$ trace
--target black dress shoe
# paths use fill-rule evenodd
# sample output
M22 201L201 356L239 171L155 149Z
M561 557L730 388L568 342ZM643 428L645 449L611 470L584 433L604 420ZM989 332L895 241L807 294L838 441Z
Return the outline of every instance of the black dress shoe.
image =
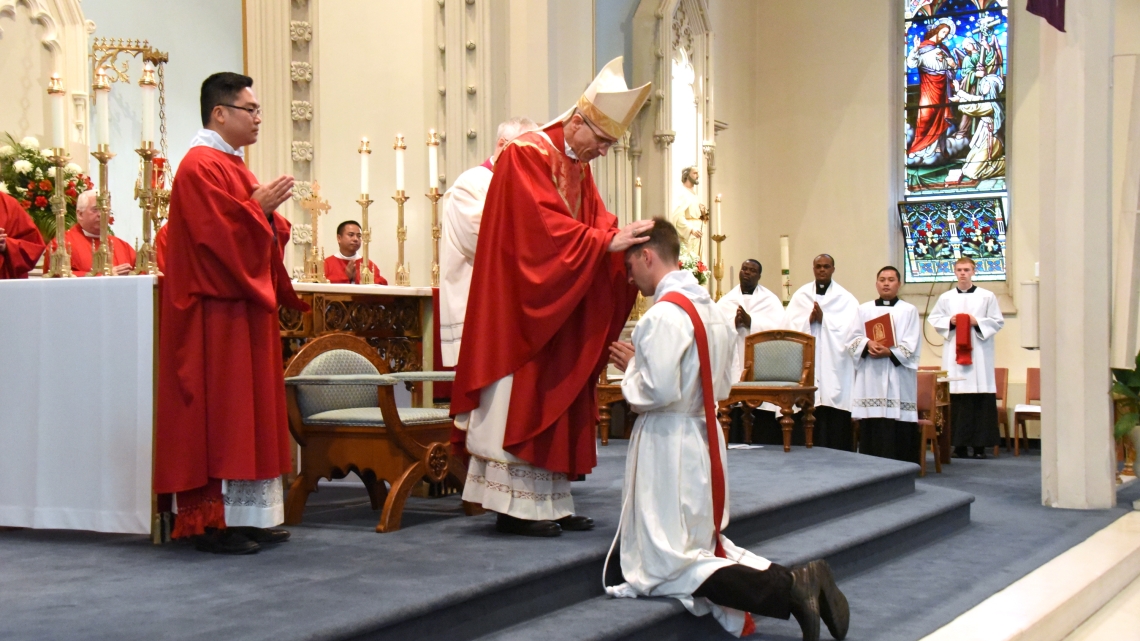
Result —
M801 627L803 641L818 641L820 637L820 624L821 618L819 602L820 588L817 572L812 571L811 565L800 565L791 570L792 577L791 602L790 611Z
M581 515L574 515L572 514L554 521L565 531L586 531L594 528L594 523L592 518Z
M966 447L955 447L951 457L961 459L970 458L968 451Z
M821 619L834 639L841 641L845 638L849 628L850 614L848 601L835 582L832 571L828 563L822 559L810 563L809 567L815 572L820 589L819 606Z
M287 530L275 528L262 528L243 526L234 526L226 529L241 535L258 544L275 544L284 542L290 539L291 534Z
M257 553L260 549L260 545L246 537L229 529L221 530L208 529L205 534L195 537L194 542L195 548L200 551L221 554L240 555Z
M556 522L547 520L528 520L512 517L506 514L499 513L497 517L496 530L503 533L513 534L536 537L555 537L561 535L562 529Z

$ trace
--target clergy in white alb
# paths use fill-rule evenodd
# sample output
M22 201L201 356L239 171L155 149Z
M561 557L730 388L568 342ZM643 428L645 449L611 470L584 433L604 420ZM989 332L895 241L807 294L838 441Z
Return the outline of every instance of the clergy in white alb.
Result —
M497 141L493 155L481 164L462 173L444 194L441 200L442 209L440 255L440 344L442 363L445 367L454 367L458 361L475 253L484 203L493 175L494 163L506 144L523 133L534 130L538 125L527 117L515 117L500 124L497 131Z
M900 275L896 268L889 266L878 271L875 284L880 298L860 305L856 340L851 346L857 362L852 403L852 418L860 423L859 453L916 463L920 444L917 420L917 370L920 356L921 324L916 306L899 299ZM889 314L894 344L888 348L866 332L866 324Z
M986 458L985 450L998 444L1000 439L996 397L994 336L1005 324L997 298L991 291L977 287L972 281L976 266L972 259L963 256L954 265L957 282L950 290L942 294L928 317L928 321L944 339L942 364L950 379L951 407L951 438L955 456L961 458L967 456L967 447L973 448L973 458ZM960 319L969 322L970 348L959 350Z
M756 259L747 259L742 263L739 273L739 284L722 297L717 303L718 307L733 320L740 339L733 359L733 383L742 380L745 359L744 348L744 339L748 336L759 332L780 329L783 323L784 309L782 302L774 293L759 284L762 273L762 265ZM776 418L777 407L769 403L763 403L752 415L752 429L750 441L754 443L782 443L781 431ZM732 427L730 431L730 440L746 440L742 426L743 411L738 406L732 409Z
M631 344L616 343L610 348L614 364L627 373L622 384L623 395L639 416L632 431L626 465L619 533L621 570L625 583L606 588L609 594L620 597L663 596L677 599L691 612L699 616L711 613L724 628L736 636L751 634L755 628L748 613L785 619L794 614L807 639L818 639L821 615L838 639L846 633L848 617L846 599L835 585L825 561L818 561L789 570L737 546L719 532L729 523L725 441L718 425L709 428L705 418L716 413L712 400L705 397L706 390L718 399L726 398L731 384L729 367L737 339L732 318L722 313L691 274L676 267L681 245L674 227L662 219L656 219L648 242L626 252L627 271L644 296L654 296L655 303L635 326ZM707 345L707 354L701 355L701 341Z
M832 279L836 267L831 255L823 254L813 260L814 281L797 290L790 301L785 314L784 328L803 333L809 333L815 337L815 373L816 395L814 445L853 451L854 441L851 423L851 396L854 380L854 360L849 349L856 336L856 327L858 320L858 300ZM799 444L801 430L797 429L793 434L793 443Z

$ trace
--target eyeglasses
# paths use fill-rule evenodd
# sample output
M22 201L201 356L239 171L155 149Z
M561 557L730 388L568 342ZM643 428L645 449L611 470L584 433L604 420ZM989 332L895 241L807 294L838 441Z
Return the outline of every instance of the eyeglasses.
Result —
M591 131L599 140L601 145L607 148L611 146L617 142L617 140L608 138L605 134L596 129L589 119L582 115L582 119Z
M226 104L223 103L218 106L228 107L248 112L252 116L256 118L262 115L262 109L259 107L245 107L236 105Z

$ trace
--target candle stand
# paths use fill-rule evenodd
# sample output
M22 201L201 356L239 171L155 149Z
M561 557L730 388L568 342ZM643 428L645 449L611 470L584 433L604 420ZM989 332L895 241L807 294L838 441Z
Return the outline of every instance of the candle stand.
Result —
M714 300L718 301L723 296L722 287L722 279L724 275L724 269L721 251L721 243L726 239L726 235L720 234L710 236L716 245L716 256L713 268L713 275L716 281L715 296Z
M91 155L96 158L99 163L99 191L97 197L97 206L100 212L100 228L99 232L100 246L93 254L91 271L88 276L113 276L113 252L109 242L110 194L109 189L108 162L116 155L109 151L109 145L101 144Z

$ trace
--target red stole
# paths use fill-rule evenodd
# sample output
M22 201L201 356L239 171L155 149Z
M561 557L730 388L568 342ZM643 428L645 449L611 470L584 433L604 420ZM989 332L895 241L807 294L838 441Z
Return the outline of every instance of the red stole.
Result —
M574 475L589 473L596 463L596 380L607 359L606 346L619 335L634 301L635 290L627 283L622 254L607 251L617 228L617 218L606 210L587 166L566 156L561 125L556 123L542 132L529 132L512 141L499 156L484 206L464 330L464 340L456 373L451 405L453 416L478 408L482 389L513 373L513 389L503 445L507 451L543 469Z
M960 365L972 365L972 327L969 314L957 314L955 324L956 330L955 335L956 339L955 343L956 363Z
M706 424L706 432L709 449L714 528L714 553L719 558L727 558L721 542L720 526L723 521L726 485L719 443L719 423L717 419L711 364L707 335L703 322L691 300L679 292L673 291L663 295L657 302L668 302L679 306L689 317L693 325L695 342L697 347L700 366L701 385ZM755 630L755 626L749 613L745 613L745 622L742 636L751 635Z
M25 279L37 263L45 248L45 244L39 231L31 217L13 197L0 192L0 228L4 229L7 236L6 250L0 253L0 279Z
M77 222L65 235L65 240L71 253L71 267L74 274L80 276L87 274L91 269L93 261L93 243L96 250L100 247L99 239L87 237ZM133 248L123 240L113 236L108 236L109 241L112 247L112 266L123 264L129 264L134 268L136 255ZM53 238L44 261L44 271L47 272L50 267L50 260L51 252L56 246L56 242Z

